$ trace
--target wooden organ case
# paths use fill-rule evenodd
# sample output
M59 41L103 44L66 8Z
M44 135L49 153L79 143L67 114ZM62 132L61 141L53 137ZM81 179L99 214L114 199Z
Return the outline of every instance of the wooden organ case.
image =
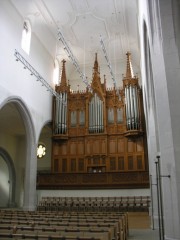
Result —
M65 61L62 62L62 72L60 85L56 86L56 90L59 94L59 98L54 97L53 106L53 125L52 148L52 168L51 173L38 176L37 188L71 189L119 188L144 188L149 186L146 138L143 114L142 99L142 93L138 82L138 78L133 76L130 58L130 53L127 53L127 65L126 74L123 79L123 86L120 90L106 88L106 80L104 76L104 83L101 83L98 62L96 53L93 71L91 87L91 92L88 88L84 91L71 92L66 80Z

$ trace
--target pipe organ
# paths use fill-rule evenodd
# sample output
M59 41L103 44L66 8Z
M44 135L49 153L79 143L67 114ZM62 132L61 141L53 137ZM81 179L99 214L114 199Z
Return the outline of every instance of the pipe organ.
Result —
M65 134L67 130L67 99L67 93L65 92L63 93L59 93L59 98L56 98L55 101L56 101L55 108L56 108L55 113L55 134Z
M136 76L132 76L132 70L130 58L130 53L127 53L127 59L128 57L127 64L127 68L126 75L123 80L123 84L125 96L125 104L126 116L126 120L127 130L129 131L133 130L137 131L137 133L142 130L141 128L141 124L140 113L141 111L139 99L139 90L138 79Z
M96 92L89 103L89 133L102 133L104 131L103 116L103 102L98 96Z
M60 84L56 86L56 90L59 94L59 98L54 97L53 106L53 125L52 148L52 165L51 176L49 176L47 181L55 184L57 188L76 188L94 188L99 186L103 188L114 187L148 187L148 171L147 156L146 137L144 125L141 89L138 83L138 78L133 76L130 57L130 53L127 53L127 66L126 73L123 79L123 87L119 90L117 95L117 89L107 89L105 76L102 84L101 81L97 57L96 53L95 58L91 86L92 92L88 88L84 91L70 91L70 87L67 83L66 78L65 61L63 61L61 80ZM50 180L53 175L56 180Z

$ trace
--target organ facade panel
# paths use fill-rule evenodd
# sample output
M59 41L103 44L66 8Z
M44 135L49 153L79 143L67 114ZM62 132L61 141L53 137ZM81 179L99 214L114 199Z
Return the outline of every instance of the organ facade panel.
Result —
M53 105L53 126L52 149L52 173L58 173L67 178L64 174L81 174L77 176L83 187L85 183L92 183L92 187L97 179L100 185L104 180L103 186L109 187L113 186L114 177L108 174L120 173L127 174L127 179L131 178L131 173L136 172L136 179L146 179L146 186L148 183L146 178L142 178L137 174L143 174L148 176L147 161L146 135L144 126L141 89L138 82L138 78L132 74L132 70L130 58L130 54L127 52L127 67L125 76L122 80L124 86L120 89L106 89L106 78L103 79L103 83L101 83L98 62L96 53L92 77L91 92L88 88L84 91L71 92L66 80L65 61L63 61L61 80L60 85L56 85L56 91L59 93L60 99L54 98ZM94 173L94 178L88 178L88 173ZM116 182L116 187L120 187L121 183ZM121 179L120 174L116 180Z

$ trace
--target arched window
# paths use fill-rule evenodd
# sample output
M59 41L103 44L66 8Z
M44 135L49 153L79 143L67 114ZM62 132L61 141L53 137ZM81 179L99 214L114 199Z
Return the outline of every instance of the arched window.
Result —
M59 83L59 64L57 59L55 59L54 64L53 80L53 83L56 85L60 84Z
M24 51L25 51L28 55L30 51L31 35L31 26L28 20L25 20L23 26L22 37L21 46Z

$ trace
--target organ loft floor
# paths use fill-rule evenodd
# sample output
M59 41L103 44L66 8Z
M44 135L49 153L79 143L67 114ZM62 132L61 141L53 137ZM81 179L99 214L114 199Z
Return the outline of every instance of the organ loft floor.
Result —
M151 227L151 223L150 218L147 212L129 212L128 216L129 222L129 235L128 239L131 240L157 240L159 239L158 230L152 230Z

